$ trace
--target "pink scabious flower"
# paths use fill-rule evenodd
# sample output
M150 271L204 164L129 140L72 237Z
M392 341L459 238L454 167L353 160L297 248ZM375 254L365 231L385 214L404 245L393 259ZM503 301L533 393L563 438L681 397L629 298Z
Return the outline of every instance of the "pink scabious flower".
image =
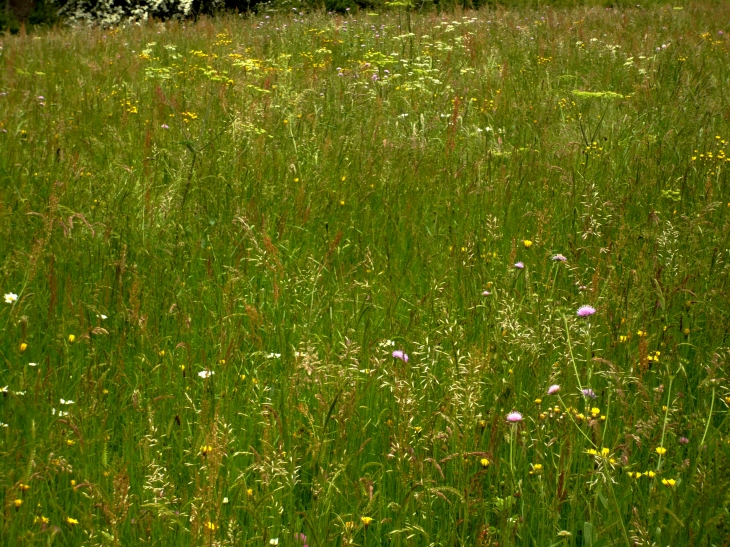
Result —
M556 385L551 385L548 389L547 393L550 395L552 395L560 391L560 385L554 384Z
M685 437L680 437L679 439L679 443L685 445L689 443L689 439Z
M399 359L407 363L409 361L409 357L408 356L404 351L400 350L397 350L392 352L392 357L396 359Z
M567 259L564 255L560 254L556 254L551 257L551 260L556 261L565 262L568 260Z
M524 269L524 265L523 262L518 262L514 264L514 267L517 269Z
M486 290L484 291L483 291L482 295L484 296L488 296L492 293L491 292Z
M506 419L508 422L515 423L521 422L523 418L521 413L516 411L512 411L507 415Z
M590 388L585 388L581 390L581 391L584 397L592 399L596 399L596 395L594 391Z
M577 311L577 315L580 317L585 317L590 316L596 313L596 309L591 306L587 305L585 305L580 307Z

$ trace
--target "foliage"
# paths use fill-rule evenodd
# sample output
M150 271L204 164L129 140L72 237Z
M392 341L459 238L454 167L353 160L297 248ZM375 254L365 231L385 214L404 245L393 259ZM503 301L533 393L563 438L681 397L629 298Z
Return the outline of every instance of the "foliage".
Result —
M0 463L1 545L234 545L491 546L722 545L728 538L729 444L730 206L727 102L730 5L708 2L624 11L593 8L413 13L402 9L337 16L294 12L159 22L113 28L53 29L3 38L0 54Z

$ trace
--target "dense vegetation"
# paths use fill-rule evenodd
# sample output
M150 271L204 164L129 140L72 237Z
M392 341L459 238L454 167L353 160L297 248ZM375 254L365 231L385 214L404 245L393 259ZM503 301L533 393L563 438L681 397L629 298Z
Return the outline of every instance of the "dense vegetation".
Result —
M4 37L0 58L0 383L0 543L7 545L535 545L724 545L730 535L729 338L730 332L729 41L730 4L707 2L681 8L482 11L416 14L406 11L217 18Z

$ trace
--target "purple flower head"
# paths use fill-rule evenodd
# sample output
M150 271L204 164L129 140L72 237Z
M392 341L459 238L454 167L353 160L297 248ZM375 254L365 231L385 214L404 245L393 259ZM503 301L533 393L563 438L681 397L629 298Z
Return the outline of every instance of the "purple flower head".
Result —
M596 313L596 309L591 306L587 305L585 305L580 307L577 311L577 315L580 317L585 317L590 316Z
M37 97L38 100L43 101L45 99L44 96L41 95Z
M524 269L524 264L522 262L518 262L514 264L514 267L517 269Z
M377 74L373 74L371 78L373 82L377 81L378 80L378 76Z
M303 544L303 547L308 547L307 542L307 538L305 534L301 533L296 533L295 535L294 533L294 538L295 542L299 542Z
M393 351L392 356L393 358L402 360L403 361L407 363L409 361L409 357L408 356L404 351L400 350L395 350L397 351Z
M516 411L512 411L507 415L506 420L511 423L517 423L523 420L522 414Z
M581 390L581 391L584 397L592 399L596 399L596 395L594 391L590 388L585 388Z
M486 290L484 291L483 291L482 295L484 296L488 296L492 293L491 292Z
M679 439L679 443L685 445L689 443L689 439L685 437L680 437Z
M169 129L169 126L167 124L163 124L160 126L164 129Z
M551 257L551 260L556 261L565 262L568 260L567 259L564 255L560 254L557 254Z
M547 393L550 395L552 395L560 391L560 386L556 384L555 385L551 385L548 389Z

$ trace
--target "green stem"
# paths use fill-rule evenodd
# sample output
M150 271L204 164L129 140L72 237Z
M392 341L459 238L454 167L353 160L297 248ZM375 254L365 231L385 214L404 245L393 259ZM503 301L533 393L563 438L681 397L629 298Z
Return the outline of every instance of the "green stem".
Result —
M570 340L569 328L567 322L567 318L563 315L566 331L567 342L570 356L571 360L574 370L579 388L582 393L582 384L581 384L578 372L577 367L573 353L571 339Z
M705 439L708 432L709 428L714 407L715 393L715 387L713 386L712 392L712 396L710 413L708 417L706 426L702 439L700 443L701 448L704 444Z

